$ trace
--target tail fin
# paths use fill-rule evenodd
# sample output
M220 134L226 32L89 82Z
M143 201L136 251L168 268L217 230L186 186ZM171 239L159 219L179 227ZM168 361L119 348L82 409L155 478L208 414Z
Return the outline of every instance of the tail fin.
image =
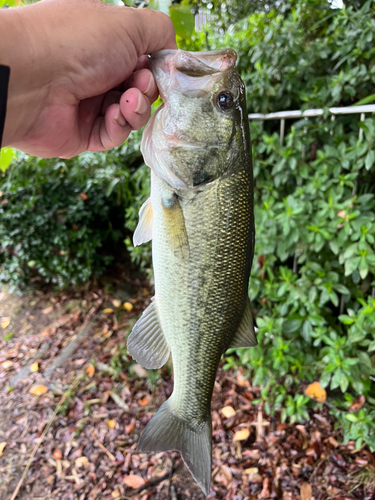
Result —
M146 427L141 436L138 443L138 450L146 453L173 450L179 451L187 467L195 480L207 497L210 489L211 477L212 449L212 425L210 416L201 430L193 430L181 419L174 415L167 400L159 409L155 415Z

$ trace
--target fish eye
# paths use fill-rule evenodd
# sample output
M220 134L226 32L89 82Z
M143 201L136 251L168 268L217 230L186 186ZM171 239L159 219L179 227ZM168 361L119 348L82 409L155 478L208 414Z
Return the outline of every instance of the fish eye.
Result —
M225 111L229 110L233 107L234 103L234 97L232 93L228 91L221 91L216 97L216 104L220 109Z

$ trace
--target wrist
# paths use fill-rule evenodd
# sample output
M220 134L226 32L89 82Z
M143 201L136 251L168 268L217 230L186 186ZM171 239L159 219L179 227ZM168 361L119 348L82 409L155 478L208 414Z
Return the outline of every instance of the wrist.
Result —
M43 36L34 36L32 17L30 11L33 6L7 9L1 9L0 14L0 64L10 67L10 77L8 90L7 111L3 137L3 146L12 145L16 146L18 142L30 127L33 113L30 108L36 106L43 92L43 84L40 80L40 67L43 60Z

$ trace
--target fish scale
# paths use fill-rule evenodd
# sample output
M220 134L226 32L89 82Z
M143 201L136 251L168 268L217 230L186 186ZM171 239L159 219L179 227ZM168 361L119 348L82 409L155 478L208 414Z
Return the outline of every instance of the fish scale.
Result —
M248 284L254 249L253 189L250 141L243 84L233 66L234 52L229 50L210 53L191 53L180 51L162 51L151 58L151 67L165 103L153 117L144 133L142 149L146 163L151 167L151 196L140 212L140 222L134 236L134 243L139 244L152 238L155 296L151 304L136 324L128 340L128 352L143 366L156 369L165 363L170 351L173 365L174 385L171 397L163 404L145 429L138 443L138 450L146 452L156 452L174 449L180 451L185 463L202 490L208 495L211 472L211 425L210 406L217 368L222 354L231 346L244 347L256 344L248 295ZM170 72L177 67L181 73L174 77ZM218 101L229 105L223 110L218 107ZM176 64L182 60L185 66Z

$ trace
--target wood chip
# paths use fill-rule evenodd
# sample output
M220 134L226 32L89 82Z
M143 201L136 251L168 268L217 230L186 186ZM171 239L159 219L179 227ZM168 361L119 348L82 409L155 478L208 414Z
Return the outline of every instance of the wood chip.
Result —
M230 418L235 416L236 414L236 412L233 407L229 406L226 406L221 409L221 413L223 414L225 418Z
M233 438L234 441L243 441L247 440L250 434L250 433L249 429L243 429L236 432Z
M119 407L125 411L129 411L129 406L122 400L120 396L118 396L115 392L111 391L110 395L113 400Z
M305 482L303 483L302 483L300 491L301 496L301 500L311 500L312 494L312 489L309 483Z
M136 364L132 366L132 368L137 376L141 378L147 378L148 374L147 370L144 369L141 365L137 364Z
M75 466L78 468L85 467L89 464L89 459L87 457L83 456L76 458L75 462Z

